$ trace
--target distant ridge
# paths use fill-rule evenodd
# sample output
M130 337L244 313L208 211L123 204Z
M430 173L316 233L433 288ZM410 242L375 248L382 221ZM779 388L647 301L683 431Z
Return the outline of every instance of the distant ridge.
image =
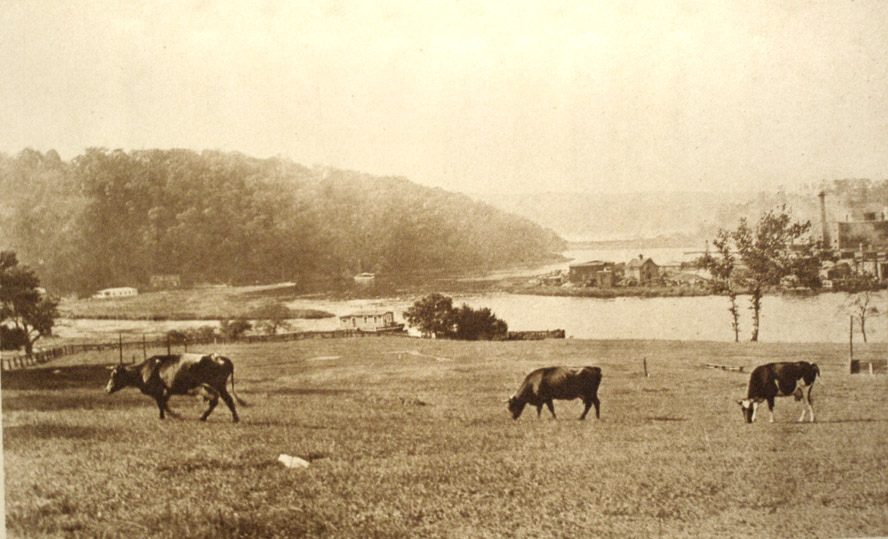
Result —
M472 193L472 197L508 212L522 216L553 230L569 241L612 241L619 242L646 240L653 246L696 245L714 237L719 228L735 228L741 217L756 221L763 212L785 205L795 219L820 223L818 192L824 189L827 193L828 220L833 221L867 211L881 211L888 203L888 181L874 182L868 180L852 179L824 181L818 184L804 186L797 191L751 192L728 193L714 192L584 193L570 192L543 192L530 194L502 193Z

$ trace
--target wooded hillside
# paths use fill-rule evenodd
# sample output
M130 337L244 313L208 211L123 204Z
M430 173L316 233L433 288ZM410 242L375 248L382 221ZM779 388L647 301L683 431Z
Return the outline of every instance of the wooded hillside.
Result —
M213 282L232 284L348 278L361 271L407 274L413 272L470 270L545 259L560 251L565 244L554 232L459 194L419 186L403 178L381 178L353 172L308 168L281 158L258 159L234 153L179 150L112 151L92 149L66 163L56 153L25 150L13 157L0 154L0 247L17 251L21 260L35 268L45 286L55 291L87 293L108 286L146 286L152 275L177 274L184 283Z

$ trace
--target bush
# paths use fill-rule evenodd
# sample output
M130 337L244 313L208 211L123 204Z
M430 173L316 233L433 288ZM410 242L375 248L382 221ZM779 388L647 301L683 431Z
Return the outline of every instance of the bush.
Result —
M461 340L505 340L508 335L508 325L493 314L489 308L473 309L464 303L454 314L456 329L454 337Z
M0 324L0 349L5 350L18 350L27 346L28 340L26 332L20 328L11 328Z
M252 324L248 321L244 319L238 319L232 320L224 319L220 322L222 334L228 339L235 340L241 337L244 333L252 328Z
M507 323L497 318L488 308L475 310L465 304L458 309L452 307L452 299L443 295L435 293L416 301L413 306L404 313L405 317L410 324L419 328L424 335L433 335L440 338L452 338L464 340L499 340L506 339L508 335L508 328Z

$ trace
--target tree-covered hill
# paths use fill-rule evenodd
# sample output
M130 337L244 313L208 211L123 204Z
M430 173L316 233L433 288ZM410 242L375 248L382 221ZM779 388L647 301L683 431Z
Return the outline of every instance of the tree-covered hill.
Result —
M53 291L86 293L108 286L145 286L153 275L178 274L184 283L217 282L236 284L257 282L335 280L363 271L403 275L415 272L471 270L546 259L563 248L565 243L553 231L460 195L420 186L402 178L384 178L330 169L311 169L281 158L257 159L235 153L177 150L111 151L93 148L65 163L54 150L43 153L27 149L14 156L0 155L0 247L15 250L22 261L37 269L43 283Z

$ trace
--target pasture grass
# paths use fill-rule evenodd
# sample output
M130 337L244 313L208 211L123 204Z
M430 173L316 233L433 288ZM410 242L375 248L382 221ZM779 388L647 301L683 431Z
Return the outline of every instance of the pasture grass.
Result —
M558 340L531 342L472 343L384 337L220 346L219 351L234 359L237 392L250 405L240 407L241 423L235 425L222 403L204 424L197 420L204 405L184 396L170 401L183 419L159 421L154 401L131 389L109 396L102 391L114 353L85 355L51 367L2 373L3 440L8 535L14 537L57 536L90 537L639 537L660 536L753 537L868 536L888 534L888 417L885 401L888 376L848 375L844 347L832 345L752 344ZM510 419L504 403L531 369L552 364L601 366L602 420L577 421L582 403L555 401L557 421L528 408L517 422ZM802 405L789 398L777 399L774 425L762 413L753 425L744 425L736 399L743 398L750 368L770 360L816 360L825 376L813 393L818 423L796 424ZM287 469L276 460L282 452L312 461L307 469ZM748 367L743 374L705 368L708 362ZM642 358L647 358L650 377L642 375ZM857 353L880 354L878 346Z

